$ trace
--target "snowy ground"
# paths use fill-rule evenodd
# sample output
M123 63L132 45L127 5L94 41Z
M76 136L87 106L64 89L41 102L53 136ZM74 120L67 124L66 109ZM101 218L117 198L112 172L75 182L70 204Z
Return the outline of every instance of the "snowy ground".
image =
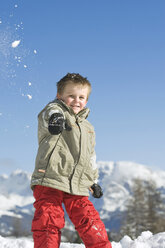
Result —
M148 231L147 232L143 232L136 240L131 240L130 237L126 236L118 243L114 242L112 242L112 248L165 248L165 232L160 233L155 235L152 235L152 233ZM18 239L14 239L4 238L0 236L0 247L3 248L33 248L33 241L29 239L22 238ZM66 243L62 243L60 247L61 248L85 248L85 246L81 244L74 244Z

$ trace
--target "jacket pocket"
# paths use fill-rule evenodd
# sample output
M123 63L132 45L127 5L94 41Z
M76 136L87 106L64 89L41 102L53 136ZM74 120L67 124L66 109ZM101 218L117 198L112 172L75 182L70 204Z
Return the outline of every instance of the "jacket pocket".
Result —
M90 169L85 169L82 174L81 178L80 179L80 184L83 184L87 186L91 186L93 183L93 177L92 170Z
M57 180L60 180L60 177L69 177L73 169L74 163L74 161L70 153L61 146L60 146L57 144L54 150L51 155L49 162L48 167L46 171L46 176L50 177L48 178L53 178Z

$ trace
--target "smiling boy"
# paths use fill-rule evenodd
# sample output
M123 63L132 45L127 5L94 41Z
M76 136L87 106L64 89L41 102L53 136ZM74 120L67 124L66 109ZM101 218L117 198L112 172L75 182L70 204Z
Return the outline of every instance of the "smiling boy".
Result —
M69 73L57 83L57 98L43 109L38 116L38 136L39 146L36 160L35 169L32 176L31 182L31 186L34 192L34 196L36 200L34 204L35 210L34 217L32 223L32 228L34 243L34 248L59 248L61 239L61 229L65 226L64 215L64 211L62 207L62 202L70 218L84 243L87 248L112 248L108 239L105 227L93 205L88 198L90 190L95 198L99 198L103 195L101 187L97 184L98 172L96 164L95 145L95 135L93 126L86 120L90 110L86 106L91 90L91 86L90 82L79 74L73 73Z
M60 93L60 92L57 93L57 97L58 99L64 101L67 106L71 107L74 113L77 114L86 106L90 89L89 86L85 85L86 86L80 85L75 85L74 83L70 83L65 86L65 90L64 91Z

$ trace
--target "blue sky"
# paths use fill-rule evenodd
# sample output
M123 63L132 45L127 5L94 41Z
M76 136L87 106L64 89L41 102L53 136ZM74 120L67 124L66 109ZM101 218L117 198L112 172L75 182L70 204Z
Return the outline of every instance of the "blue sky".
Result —
M110 161L132 161L165 170L165 42L165 0L140 0L136 1L128 0L106 0L102 1L96 0L87 1L67 0L56 1L58 0L41 1L5 0L0 2L0 116L0 165L1 173L9 173L18 168L31 172L33 171L37 149L37 115L46 104L56 97L56 82L68 72L76 72L88 77L92 84L93 89L88 105L91 111L88 119L95 126L96 136L96 146L97 160ZM14 40L20 40L20 44L14 48L10 46Z

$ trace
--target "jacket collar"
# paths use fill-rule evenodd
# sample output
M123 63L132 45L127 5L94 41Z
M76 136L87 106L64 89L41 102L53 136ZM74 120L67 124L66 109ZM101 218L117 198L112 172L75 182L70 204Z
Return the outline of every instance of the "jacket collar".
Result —
M72 116L75 116L76 120L81 122L82 120L87 118L90 112L89 108L85 108L81 110L78 114L75 114L73 110L67 105L63 101L56 98L54 101L56 103L63 106Z

